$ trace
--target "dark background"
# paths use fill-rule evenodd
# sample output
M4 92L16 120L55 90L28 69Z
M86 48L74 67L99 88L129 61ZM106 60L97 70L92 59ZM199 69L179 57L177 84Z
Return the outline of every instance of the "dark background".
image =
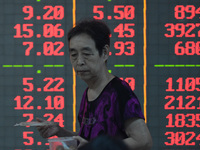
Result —
M41 137L34 127L14 127L15 124L23 121L27 121L28 117L23 117L23 114L32 114L36 117L40 117L45 119L44 114L50 113L56 116L63 114L65 128L73 130L73 89L72 70L68 54L68 49L66 36L68 31L73 25L73 1L65 0L42 0L37 2L36 0L1 0L0 5L0 101L0 149L15 150L48 149L47 140ZM191 41L197 42L199 37L190 38L182 37L176 37L168 38L163 35L168 32L165 26L166 23L199 23L200 14L198 14L192 19L176 19L174 16L174 8L178 5L193 5L197 8L200 8L199 1L195 0L172 0L147 0L147 9L146 13L147 17L147 50L146 48L147 56L147 106L143 107L144 103L144 69L143 71L144 59L143 47L144 45L143 28L144 24L143 17L143 12L144 2L140 0L133 1L129 0L124 1L118 0L107 1L105 0L80 0L76 2L76 13L75 20L77 21L85 17L99 16L93 12L93 7L97 5L101 5L105 7L101 10L104 14L103 20L108 24L112 31L111 46L111 50L112 54L108 62L108 67L114 75L124 78L130 77L135 79L135 92L139 99L143 110L147 109L147 123L153 139L153 150L167 150L190 149L198 150L200 142L197 137L200 133L198 127L189 128L183 127L165 128L168 123L166 116L171 113L175 116L177 114L193 114L195 115L199 113L199 109L185 110L165 110L164 107L168 101L164 98L170 95L175 97L192 95L198 98L200 93L195 90L190 92L186 91L182 92L166 92L168 85L166 81L169 77L173 78L173 88L178 87L177 79L181 78L185 81L186 78L195 78L199 77L200 70L198 66L192 67L156 67L153 65L173 65L182 64L187 65L192 64L196 65L200 64L199 55L187 56L189 55L178 56L174 54L174 46L179 40L184 42ZM36 56L36 52L41 52L45 41L62 41L65 45L61 51L66 53L64 56ZM189 138L188 134L185 141L180 136L179 140L183 140L183 144L178 146L174 144L170 146L165 145L165 142L171 142L165 134L167 132L192 132L196 133L195 137L190 141L196 143L192 147L184 143ZM65 32L65 36L61 38L37 38L36 34L43 34L43 25L48 23L57 24L62 24L62 28ZM65 88L65 92L37 92L37 88L45 87L46 83L42 80L47 77L56 78L62 77L65 82L61 86ZM42 8L48 5L53 6L60 5L64 7L64 18L61 20L37 20L35 16L43 16L47 11ZM135 54L132 56L127 56L123 53L120 57L115 55L119 51L114 48L115 41L131 41L135 42ZM131 20L127 19L118 20L113 17L120 15L114 12L114 7L118 5L126 6L132 4L135 8L135 18ZM47 104L44 99L48 96L55 96L62 95L65 99L65 108L61 110L45 110ZM113 30L121 23L134 23L135 36L131 38L118 38L118 34ZM13 28L17 24L34 24L31 28L34 32L33 38L13 38L17 31ZM16 105L15 96L24 96L31 95L34 99L29 106L35 106L34 110L15 110ZM77 78L76 87L76 109L78 114L79 105L82 95L86 87L84 82ZM34 90L31 92L24 92L22 81L26 77L33 77ZM28 15L23 13L22 8L25 6L32 6L34 10L34 17L28 21L23 19ZM34 42L34 47L31 51L30 56L25 56L25 51L26 47L21 44L25 41L30 41ZM27 139L23 138L23 133L27 131L35 133L27 135L35 141L29 145L25 145L24 142L31 142ZM19 67L13 67L7 68L2 65L34 65L29 68ZM132 64L136 67L113 67L117 64ZM43 66L49 64L58 65L65 65L59 68L53 67L48 68ZM199 107L199 101L196 100L191 106ZM191 32L197 34L200 29L196 28ZM179 102L175 101L171 106L177 106ZM77 121L76 130L79 131L79 125ZM41 110L37 110L37 106L42 106ZM196 119L196 124L200 124L200 120ZM196 81L196 87L200 88L199 84ZM40 75L36 72L41 69ZM185 122L190 124L186 117ZM112 19L106 18L111 15ZM187 104L186 99L183 104ZM26 103L22 100L22 104ZM41 145L37 144L41 141Z

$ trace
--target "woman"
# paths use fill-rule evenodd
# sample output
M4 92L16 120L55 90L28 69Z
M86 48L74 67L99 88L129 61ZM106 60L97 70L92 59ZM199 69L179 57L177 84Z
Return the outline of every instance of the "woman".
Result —
M60 137L65 136L72 136L79 141L79 148L83 145L98 136L104 134L121 139L131 150L147 150L151 148L152 144L151 136L147 127L144 121L144 117L142 113L140 104L136 96L126 82L121 80L117 77L109 73L106 65L109 57L110 37L110 31L106 24L101 21L92 19L90 20L84 20L71 29L68 34L69 49L70 61L76 73L88 86L83 95L78 116L78 118L80 125L80 130L78 134L64 129L57 125L38 127L40 134L45 138L55 135ZM43 119L37 118L38 122L44 121Z

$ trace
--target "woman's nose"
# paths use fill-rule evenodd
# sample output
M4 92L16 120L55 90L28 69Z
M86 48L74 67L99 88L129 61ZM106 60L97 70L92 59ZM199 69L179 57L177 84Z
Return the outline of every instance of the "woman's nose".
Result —
M77 59L77 65L84 65L85 63L84 59L80 54Z

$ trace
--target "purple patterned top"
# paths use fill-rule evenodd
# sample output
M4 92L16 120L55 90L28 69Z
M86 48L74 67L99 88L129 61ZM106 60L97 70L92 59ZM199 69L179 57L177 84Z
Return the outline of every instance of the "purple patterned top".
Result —
M114 137L117 137L122 139L127 138L127 136L124 129L124 124L125 120L135 117L142 118L144 119L143 113L142 113L140 104L136 96L131 89L128 84L117 77L115 77L109 82L98 97L93 101L89 102L87 98L87 93L88 87L85 91L83 95L78 116L79 124L80 122L80 130L79 135L85 139L90 141L92 139L96 137L101 134L107 134Z

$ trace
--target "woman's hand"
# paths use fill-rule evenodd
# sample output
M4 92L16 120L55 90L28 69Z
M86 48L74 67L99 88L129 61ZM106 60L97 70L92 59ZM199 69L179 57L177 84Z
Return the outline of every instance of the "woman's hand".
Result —
M79 141L79 143L78 148L79 148L89 142L80 136L73 136L73 138Z
M40 133L40 135L44 138L48 138L55 135L59 132L60 128L61 127L57 124L53 122L52 123L52 124L44 126L38 126L37 129ZM40 122L48 122L49 124L49 122L40 118L36 118L37 121Z

